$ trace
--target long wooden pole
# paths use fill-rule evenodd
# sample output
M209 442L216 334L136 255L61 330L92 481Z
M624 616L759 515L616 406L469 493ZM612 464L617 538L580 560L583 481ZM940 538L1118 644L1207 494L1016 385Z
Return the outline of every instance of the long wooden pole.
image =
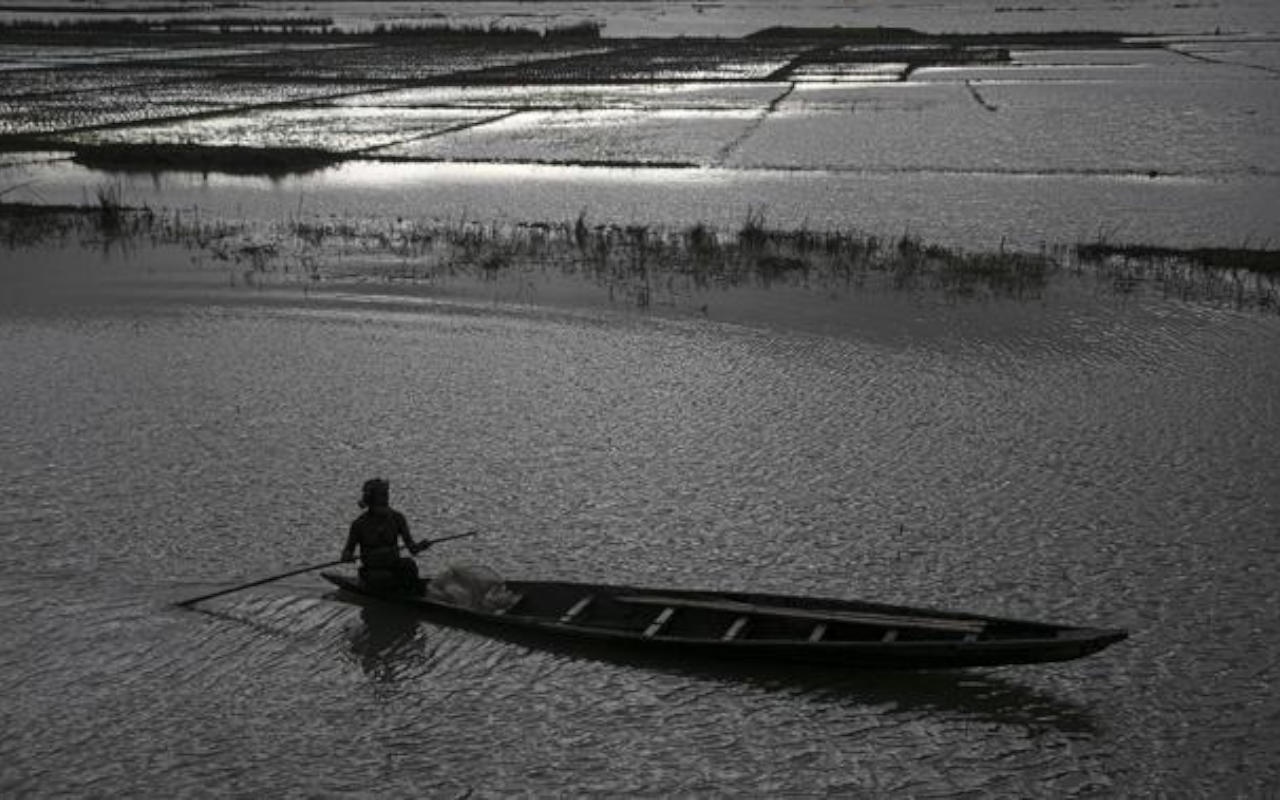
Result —
M176 605L184 607L188 607L202 601L285 578L319 569L340 565L345 562L341 559L300 568L215 592L180 601Z
M419 549L412 552L415 555L430 546L444 542L473 536L478 534L480 530L472 530L466 532L430 540L426 540L418 543Z
M196 603L296 575L316 570L341 565L347 561L337 560L295 569L286 572L214 592L180 601L176 605L183 607L188 607ZM429 546L443 542L478 535L478 529L463 533L419 542L420 549L414 551L414 555Z

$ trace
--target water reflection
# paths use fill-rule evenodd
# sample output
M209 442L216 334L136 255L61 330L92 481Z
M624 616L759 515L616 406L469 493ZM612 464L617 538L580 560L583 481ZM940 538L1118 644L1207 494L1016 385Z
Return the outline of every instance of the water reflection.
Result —
M365 674L377 682L392 683L403 677L406 667L422 660L425 653L426 638L419 635L417 617L390 606L364 605L360 613L361 626L350 633L348 644L352 655L356 658Z
M754 663L636 651L598 643L549 640L544 636L510 629L482 626L475 633L508 646L527 648L526 653L546 653L566 662L591 661L633 673L655 672L691 682L740 686L822 705L879 709L882 714L906 717L939 717L1023 728L1033 732L1058 732L1092 736L1098 732L1099 724L1094 709L1048 691L979 670L908 671L862 670L819 665ZM361 602L363 627L350 638L351 652L358 658L365 673L379 682L394 682L422 672L411 668L427 657L425 636L419 636L419 617L395 607ZM495 659L512 666L507 657L521 658L514 650ZM354 599L335 593L329 598L349 603Z
M586 211L592 224L686 225L697 220L737 231L750 210L765 205L770 226L860 230L899 235L906 225L912 234L945 246L987 249L1000 242L1036 250L1045 241L1072 241L1104 231L1121 241L1160 241L1170 246L1237 246L1272 235L1277 225L1269 211L1278 180L1272 173L1228 176L1215 181L1155 179L1132 173L954 171L731 169L482 163L390 163L355 161L312 173L272 179L219 173L166 173L158 176L96 171L69 162L0 166L0 184L17 187L9 199L55 204L84 202L85 186L118 185L127 204L160 208L193 209L208 217L280 219L282 209L300 209L303 216L570 222Z
M1022 728L1036 732L1054 731L1091 736L1101 729L1094 709L1040 689L992 674L968 670L926 672L836 669L827 667L753 665L719 662L645 658L641 659L615 659L615 664L660 671L694 680L743 685L772 694L788 695L813 704L879 710L883 715L906 717L936 717Z
M913 715L937 715L991 724L1021 727L1034 731L1055 731L1092 736L1099 731L1099 723L1093 708L1043 690L992 674L970 671L918 672L778 670L739 674L736 679L768 691L794 694L814 702L876 707L883 706L886 714Z

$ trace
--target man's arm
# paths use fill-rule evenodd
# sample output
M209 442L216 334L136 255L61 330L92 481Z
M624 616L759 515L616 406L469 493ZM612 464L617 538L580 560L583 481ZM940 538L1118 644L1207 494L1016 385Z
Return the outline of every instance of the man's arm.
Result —
M355 522L351 524L346 542L341 555L341 560L349 562L355 560L355 551L358 541Z
M424 541L420 543L415 543L410 533L408 522L404 515L397 512L397 519L399 530L399 534L401 539L410 553L415 554L423 550L427 549L430 545L429 541Z

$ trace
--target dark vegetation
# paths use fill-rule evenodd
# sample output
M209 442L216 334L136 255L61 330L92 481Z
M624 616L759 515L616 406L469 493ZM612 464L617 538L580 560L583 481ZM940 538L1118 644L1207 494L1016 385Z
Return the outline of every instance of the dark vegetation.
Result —
M153 173L168 171L220 172L227 174L278 176L304 173L330 166L342 160L342 156L317 148L269 148L245 146L207 146L180 144L131 143L76 145L74 160L88 167L114 172Z
M1183 249L1141 244L1114 244L1103 242L1078 245L1077 252L1082 259L1093 262L1114 261L1129 261L1133 262L1171 260L1182 260L1202 268L1253 272L1263 274L1280 275L1280 251L1260 248L1201 248Z
M542 29L507 25L460 25L435 22L378 24L367 30L346 30L335 25L331 16L218 16L114 17L52 20L22 19L0 21L0 41L19 40L70 43L93 43L97 36L160 37L220 35L224 37L350 41L370 40L449 41L478 39L503 42L555 42L599 39L602 28L597 22L585 21Z
M1117 292L1132 293L1144 286L1156 286L1166 295L1188 300L1210 297L1242 307L1256 307L1280 312L1280 250L1264 248L1176 248L1161 246L1091 242L1077 245L1074 249L1078 261L1106 279Z

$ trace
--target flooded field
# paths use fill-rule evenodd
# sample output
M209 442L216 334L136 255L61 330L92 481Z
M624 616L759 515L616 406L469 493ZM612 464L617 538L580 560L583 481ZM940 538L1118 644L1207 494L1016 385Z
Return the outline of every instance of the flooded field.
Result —
M258 32L131 34L113 49L53 28L0 41L0 151L0 187L7 202L76 203L102 183L120 183L127 203L252 218L282 217L299 209L323 218L361 215L561 223L584 211L601 223L669 225L699 220L723 229L763 207L776 225L858 228L889 237L908 232L948 246L1035 248L1092 239L1177 246L1256 247L1280 239L1280 224L1268 199L1280 193L1280 106L1274 100L1280 65L1275 18L1244 2L1227 16L1196 17L1184 5L1132 7L1125 22L1100 12L1069 25L1050 12L899 7L850 11L842 24L895 24L895 28L760 30L700 39L611 36L610 28L556 29L584 22L570 10L540 3L537 22L486 3L510 33L487 35L447 27L376 35ZM815 7L792 18L774 8L769 23L827 25L831 9ZM445 5L417 19L418 26L466 25ZM764 7L702 4L692 14L765 13ZM624 20L631 6L611 4L609 20ZM59 153L35 164L12 153ZM645 7L650 15L675 13L664 4Z
M6 579L0 589L0 792L7 796L311 796L1266 797L1279 788L1277 670L1280 396L1279 21L1270 2L1081 1L1067 8L978 3L312 3L305 9L235 6L194 12L160 0L114 8L50 2L0 8L0 528ZM1132 638L1086 660L1043 666L905 674L635 661L505 643L336 595L312 573L177 609L175 601L338 556L363 480L382 474L419 538L482 531L423 555L424 569L483 563L510 577L848 597L1128 630ZM100 15L119 23L108 38L82 28ZM778 24L849 29L754 34Z

